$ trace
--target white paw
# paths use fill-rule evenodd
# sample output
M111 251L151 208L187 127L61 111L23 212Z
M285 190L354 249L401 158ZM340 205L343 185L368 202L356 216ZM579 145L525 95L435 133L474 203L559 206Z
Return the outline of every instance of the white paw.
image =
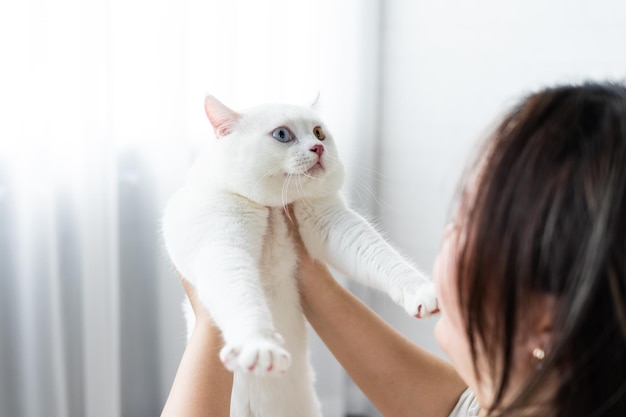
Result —
M405 286L391 290L390 295L393 300L404 308L408 314L418 318L425 318L439 312L434 284L429 281L415 285Z
M260 376L277 376L285 374L290 365L291 359L290 354L280 346L279 342L271 339L258 337L260 338L249 339L243 343L239 344L226 344L220 352L220 358L226 368L232 371L238 370Z

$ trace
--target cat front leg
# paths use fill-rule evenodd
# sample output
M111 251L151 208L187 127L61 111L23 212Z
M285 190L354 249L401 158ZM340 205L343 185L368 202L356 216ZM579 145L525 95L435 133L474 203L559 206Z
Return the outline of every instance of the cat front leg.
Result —
M423 274L402 256L362 217L347 207L340 195L323 199L304 201L294 204L294 211L298 220L302 238L311 256L327 262L335 268L365 285L385 292L410 315L421 318L429 316L438 311L437 300L433 283Z
M196 287L200 301L206 307L223 334L225 345L219 354L225 366L232 371L237 370L258 375L280 375L286 372L290 364L290 354L282 347L283 339L275 330L271 314L265 296L259 271L259 264L263 246L263 238L267 225L268 210L263 207L251 207L251 202L234 196L220 196L219 205L207 208L208 214L195 219L192 233L198 237L192 254L185 259L183 275L192 281Z

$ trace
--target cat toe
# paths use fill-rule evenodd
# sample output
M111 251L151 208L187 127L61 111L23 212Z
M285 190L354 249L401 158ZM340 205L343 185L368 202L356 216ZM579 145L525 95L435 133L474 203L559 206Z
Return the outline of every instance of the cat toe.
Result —
M242 358L243 365L251 372L257 375L263 375L267 373L271 373L274 368L274 351L271 349L259 349L255 352L254 357L247 358Z
M238 367L239 349L231 345L225 345L221 350L219 355L221 361L226 368L232 372Z
M419 318L425 318L437 313L438 309L437 299L434 286L431 282L429 282L417 288L416 290L404 295L403 306L409 315Z
M291 357L287 351L283 351L283 353L277 356L275 360L274 367L275 374L280 375L285 374L290 366L291 361Z
M435 293L435 286L430 282L422 287L417 297L412 300L412 305L405 307L408 313L418 318L424 318L429 317L440 311L437 302L437 297Z
M239 369L245 372L261 376L270 375L281 375L286 372L290 364L290 356L288 352L272 342L266 341L250 343L241 351L237 360Z
M281 348L277 349L268 349L264 351L259 351L258 359L254 371L255 374L260 375L281 375L286 372L290 364L290 355Z
M433 300L427 300L417 306L417 312L414 316L417 318L424 318L429 317L438 313L439 311L436 300L437 299Z

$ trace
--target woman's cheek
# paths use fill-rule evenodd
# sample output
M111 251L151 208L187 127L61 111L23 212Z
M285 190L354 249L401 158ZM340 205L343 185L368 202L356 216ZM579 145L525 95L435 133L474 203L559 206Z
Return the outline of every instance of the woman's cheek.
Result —
M448 314L450 313L448 284L449 278L446 264L449 263L448 259L449 243L447 242L449 235L446 230L443 234L442 244L435 260L433 270L433 277L438 299L438 306L440 310L439 320L436 323L434 331L437 342L449 357L449 346L450 338L448 334L450 330L450 326Z
M457 321L458 315L457 309L451 299L453 295L450 290L448 283L447 277L440 277L436 281L436 286L438 297L438 304L440 311L439 319L435 326L435 338L442 349L449 357L453 356L452 348L455 343L458 343L458 337L463 335L457 334L460 326L454 326Z
M456 266L457 230L453 225L449 225L444 231L441 247L434 264L433 272L433 276L438 298L438 305L440 309L440 318L435 327L435 337L440 346L449 357L454 361L458 355L458 345L466 339L464 323L460 309L458 297L456 273L455 264Z
M441 247L435 261L433 269L433 277L438 297L438 304L440 309L443 312L451 307L450 299L456 292L454 289L456 280L454 276L454 265L456 256L455 249L456 249L454 232L455 230L453 225L449 225L444 229Z

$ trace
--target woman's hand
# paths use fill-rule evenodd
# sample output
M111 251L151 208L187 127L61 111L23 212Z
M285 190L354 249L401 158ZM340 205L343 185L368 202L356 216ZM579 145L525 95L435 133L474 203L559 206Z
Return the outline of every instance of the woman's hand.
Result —
M198 297L197 292L195 287L192 283L187 280L179 273L180 280L183 287L192 307L196 320L196 326L208 326L213 327L214 325L211 317L206 309L201 303Z
M168 398L160 417L230 417L230 402L232 387L232 375L222 364L219 358L219 352L223 344L221 333L215 325L207 311L201 304L194 286L181 275L181 282L190 301L196 318L196 323L182 358Z
M289 205L285 214L287 226L291 237L296 249L298 260L298 282L303 308L307 308L309 295L314 296L317 289L322 285L324 280L329 280L334 281L334 279L324 264L311 258L303 242L299 232L298 223L293 210L293 206Z

